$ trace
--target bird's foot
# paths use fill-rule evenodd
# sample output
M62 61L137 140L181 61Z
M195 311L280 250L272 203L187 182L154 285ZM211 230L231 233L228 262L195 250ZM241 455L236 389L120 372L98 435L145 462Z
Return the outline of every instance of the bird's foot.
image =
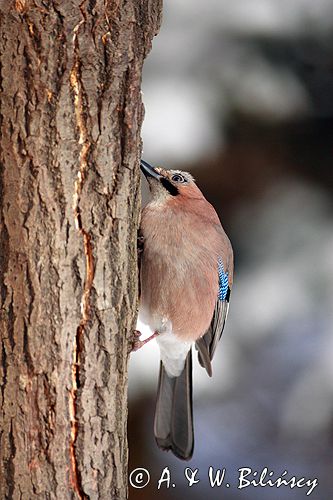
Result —
M137 330L135 330L133 334L133 338L132 347L131 351L134 352L138 350L151 340L155 338L159 335L159 332L155 331L151 336L144 340L140 340L141 332Z

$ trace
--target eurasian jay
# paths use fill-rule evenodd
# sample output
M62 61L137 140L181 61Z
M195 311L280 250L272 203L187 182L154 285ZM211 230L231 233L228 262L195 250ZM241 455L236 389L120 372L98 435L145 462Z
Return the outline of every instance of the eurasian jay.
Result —
M148 181L152 199L142 211L140 232L143 244L140 261L140 292L139 321L149 326L154 334L143 342L137 338L134 345L134 351L154 337L159 345L161 358L154 426L154 433L158 446L165 450L171 450L180 459L190 459L193 453L194 441L192 399L192 361L191 348L195 343L200 364L212 375L211 361L225 324L233 276L233 251L229 240L212 205L206 200L189 173L177 170L165 170L158 167L154 168L142 159L141 168Z

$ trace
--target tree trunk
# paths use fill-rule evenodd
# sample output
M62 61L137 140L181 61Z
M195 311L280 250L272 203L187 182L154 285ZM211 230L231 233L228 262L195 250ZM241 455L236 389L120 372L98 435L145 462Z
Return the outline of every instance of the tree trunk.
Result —
M127 499L127 369L129 340L136 316L137 290L136 240L140 202L138 161L140 157L140 129L143 116L140 89L142 64L160 24L161 0L0 0L1 34L0 193L0 288L1 294L0 343L0 499Z

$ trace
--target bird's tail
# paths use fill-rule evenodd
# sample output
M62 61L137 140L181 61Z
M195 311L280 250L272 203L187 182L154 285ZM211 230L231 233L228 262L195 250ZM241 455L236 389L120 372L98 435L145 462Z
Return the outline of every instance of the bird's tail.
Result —
M181 374L177 377L169 377L161 361L160 368L154 426L154 432L157 444L161 448L165 450L171 450L178 458L187 460L192 457L194 444L193 421L192 396L192 355L190 350L186 359L184 368Z

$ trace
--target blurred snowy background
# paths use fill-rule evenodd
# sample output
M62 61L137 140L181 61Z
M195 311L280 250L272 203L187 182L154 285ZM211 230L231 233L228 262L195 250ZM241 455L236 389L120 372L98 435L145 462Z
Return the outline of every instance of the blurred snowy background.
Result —
M266 465L278 475L286 470L299 477L318 478L320 484L309 497L318 500L332 498L333 434L333 167L333 0L208 0L201 2L183 0L179 2L165 2L163 25L144 68L143 95L146 111L143 130L144 158L152 164L191 171L209 201L213 203L233 244L235 253L235 281L227 326L214 360L212 380L195 362L194 385L195 453L190 463L184 463L157 449L153 435L153 420L159 361L157 345L153 342L131 356L129 388L130 394L129 423L130 468L145 467L151 472L151 484L140 491L130 487L130 499L201 499L205 494L209 499L296 500L307 498L305 488L248 488L239 492L236 480L238 467L251 466L260 472ZM227 469L232 487L211 489L205 479L189 490L182 474L186 466L199 467L204 477L209 465ZM165 465L170 467L176 487L157 491L156 484Z

